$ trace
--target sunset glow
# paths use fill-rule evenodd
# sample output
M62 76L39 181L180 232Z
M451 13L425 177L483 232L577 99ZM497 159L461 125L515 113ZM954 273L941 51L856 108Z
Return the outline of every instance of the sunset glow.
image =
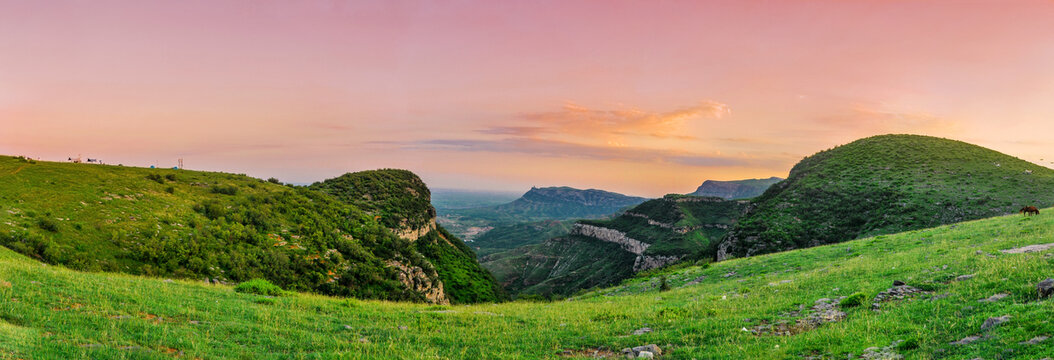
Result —
M808 2L480 1L422 2L148 1L0 1L0 153L59 161L80 154L115 164L172 167L180 157L189 169L235 172L305 184L351 171L401 167L420 174L432 188L525 190L531 186L568 185L645 196L691 192L701 181L783 176L804 156L863 137L891 133L914 133L964 140L1047 166L1054 164L1054 2Z

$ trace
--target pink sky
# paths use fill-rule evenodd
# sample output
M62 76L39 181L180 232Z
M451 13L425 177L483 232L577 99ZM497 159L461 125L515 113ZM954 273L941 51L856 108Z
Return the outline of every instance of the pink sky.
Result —
M1050 166L1054 150L1054 2L876 2L526 1L359 1L0 1L0 153L57 160L81 154L118 164L173 166L181 156L189 169L220 170L304 184L352 171L388 167L413 169L433 187L523 190L530 186L564 185L651 196L692 191L702 180L782 176L803 156L865 136L888 133L920 133L968 141Z

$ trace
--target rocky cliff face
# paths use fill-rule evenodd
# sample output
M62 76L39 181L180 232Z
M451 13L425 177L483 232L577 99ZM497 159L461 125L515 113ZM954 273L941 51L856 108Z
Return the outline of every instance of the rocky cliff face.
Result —
M425 225L417 228L409 227L409 226L402 228L391 229L398 237L411 241L415 241L429 233L437 229L436 218L433 217L425 223Z
M621 231L586 224L578 223L573 226L571 233L573 235L579 235L586 236L613 243L620 245L623 249L636 255L642 255L650 245L631 238Z
M571 234L590 237L603 241L617 244L624 250L637 256L634 262L633 271L636 272L657 268L677 261L684 257L684 255L646 255L645 251L651 245L629 237L624 233L618 230L579 223L572 228Z
M386 265L398 271L398 279L408 288L423 295L427 302L438 304L449 304L444 291L444 287L434 271L428 271L417 266L408 266L398 261L389 261Z

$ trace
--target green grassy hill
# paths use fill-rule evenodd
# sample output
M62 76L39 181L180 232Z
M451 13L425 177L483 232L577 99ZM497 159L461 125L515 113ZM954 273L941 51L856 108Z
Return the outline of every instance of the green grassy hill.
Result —
M864 239L838 244L648 273L616 287L590 293L570 301L445 306L355 300L304 294L270 297L235 292L227 286L108 273L84 273L44 264L0 247L0 358L20 359L170 359L174 357L192 359L437 359L542 359L589 358L598 353L613 358L624 348L656 343L662 350L661 359L857 359L861 358L952 359L1040 359L1054 353L1054 322L1054 299L1040 299L1035 284L1054 275L1054 248L1030 253L1004 253L1000 251L1054 241L1054 209L1043 209L1042 215L1031 217L1016 215ZM880 302L876 312L870 305L898 279L919 292L910 297ZM663 277L672 290L660 292ZM789 335L777 335L785 327Z
M892 233L1012 213L1027 205L1044 207L1054 205L1054 170L991 150L959 141L917 135L886 135L866 138L807 157L792 169L788 179L775 185L755 200L751 209L728 234L717 255L719 259L739 257L838 242L861 237Z
M77 270L102 271L234 283L262 277L291 290L364 298L425 301L443 277L418 243L397 237L381 221L387 220L309 188L286 186L241 175L179 170L42 162L0 156L0 244L48 264L60 264ZM365 173L361 177L376 177L376 187L384 183L383 173ZM373 209L388 203L357 203Z
M311 188L334 196L343 201L365 210L376 217L399 236L413 241L414 248L433 265L443 285L446 297L457 303L492 302L504 300L506 296L491 274L477 262L475 252L463 242L436 223L436 211L431 204L430 191L423 181L416 175L407 170L386 169L374 171L351 173L313 184Z
M677 261L707 258L715 251L717 243L747 206L747 202L680 195L668 195L662 198L647 201L610 220L581 220L572 227L569 235L557 237L539 244L526 246L482 257L481 261L510 293L521 295L568 295L584 289L613 284L638 272L666 265Z
M774 184L784 180L777 177L772 177L765 179L752 179L728 181L706 180L692 193L687 195L710 197L720 197L726 199L741 199L752 198L760 195Z

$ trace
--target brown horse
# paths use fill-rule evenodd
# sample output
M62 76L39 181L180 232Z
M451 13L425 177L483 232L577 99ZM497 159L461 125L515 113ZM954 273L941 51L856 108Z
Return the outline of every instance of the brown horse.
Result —
M1034 206L1024 206L1019 212L1023 214L1024 215L1037 215L1039 214L1039 210Z

